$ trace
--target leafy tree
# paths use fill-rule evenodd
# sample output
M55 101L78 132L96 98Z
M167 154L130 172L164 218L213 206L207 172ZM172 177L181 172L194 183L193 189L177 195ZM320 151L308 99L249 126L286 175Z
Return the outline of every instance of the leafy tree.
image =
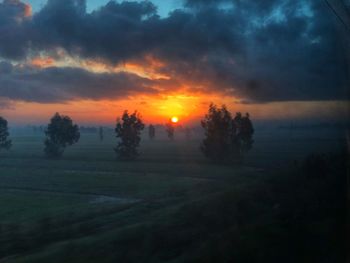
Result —
M120 141L115 149L116 152L119 158L124 159L135 159L139 154L137 150L139 146L141 139L141 132L145 126L142 121L140 116L136 110L133 114L129 114L128 111L124 111L122 118L117 120L117 122L115 130L117 138L120 138Z
M220 108L213 104L211 104L205 118L200 122L205 131L205 138L202 143L201 149L205 156L217 162L226 162L243 158L244 153L252 148L253 140L252 138L254 131L252 123L249 118L249 113L244 117L238 112L233 119L231 114L224 105Z
M80 135L79 129L77 125L74 125L70 117L66 116L62 116L57 112L51 119L45 132L46 136L45 145L45 152L48 157L56 158L61 157L64 151L66 146L72 145L79 141Z
M8 128L8 124L7 120L1 117L0 118L0 150L3 149L8 150L10 149L12 145L12 141L8 139L9 135Z
M174 136L175 130L174 124L171 120L170 118L168 122L166 125L166 129L167 135L170 140L174 140Z
M231 154L232 136L232 117L230 113L224 105L219 109L216 105L212 104L209 107L208 113L205 117L201 122L201 124L205 131L205 138L202 143L201 149L205 156L215 161L224 161L230 158Z
M149 124L149 130L148 128L149 136L149 137L152 141L155 137L155 127L151 124L150 126Z

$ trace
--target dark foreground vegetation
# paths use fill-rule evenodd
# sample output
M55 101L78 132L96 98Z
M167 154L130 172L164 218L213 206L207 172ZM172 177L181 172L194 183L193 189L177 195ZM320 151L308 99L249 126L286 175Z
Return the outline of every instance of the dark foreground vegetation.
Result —
M137 202L105 207L88 212L59 216L46 216L32 224L26 221L20 224L13 223L2 223L0 229L0 254L1 262L24 262L28 263L55 262L212 262L345 262L345 248L346 174L348 157L344 154L321 155L315 154L307 157L304 161L296 163L287 168L271 171L257 172L238 169L229 176L223 171L211 182L212 176L201 175L202 180L210 180L208 184L199 181L188 188L180 188L173 182L162 198L147 197Z

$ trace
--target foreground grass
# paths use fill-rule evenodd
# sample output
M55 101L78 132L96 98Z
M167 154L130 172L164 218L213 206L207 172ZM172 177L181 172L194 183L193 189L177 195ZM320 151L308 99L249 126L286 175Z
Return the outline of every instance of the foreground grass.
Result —
M317 171L313 162L309 166L297 165L291 166L286 169L262 170L249 167L218 166L204 162L195 154L193 149L183 145L179 148L175 145L161 145L167 154L160 154L159 145L154 154L134 162L117 162L107 154L105 146L87 143L70 151L61 161L40 160L39 152L29 151L24 154L15 150L0 160L0 254L1 262L192 262L344 262L345 189L344 182L346 161L343 156L334 156L324 164L323 170ZM98 158L85 153L86 147L94 147L99 154ZM169 163L168 159L176 160Z

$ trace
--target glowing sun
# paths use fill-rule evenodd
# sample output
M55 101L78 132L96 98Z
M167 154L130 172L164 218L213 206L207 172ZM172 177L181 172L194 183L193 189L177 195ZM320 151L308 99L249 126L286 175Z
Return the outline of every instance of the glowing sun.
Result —
M173 123L177 123L179 121L178 117L175 116L171 118L171 122Z

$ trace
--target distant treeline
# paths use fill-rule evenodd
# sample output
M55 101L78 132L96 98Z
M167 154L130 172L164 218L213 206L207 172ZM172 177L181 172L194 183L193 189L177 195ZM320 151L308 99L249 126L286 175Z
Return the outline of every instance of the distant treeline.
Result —
M327 128L346 129L350 128L350 122L335 122L337 123L329 122L320 122L322 123L306 124L294 124L292 123L288 125L282 125L277 128L281 129L314 129Z
M81 133L88 133L97 134L99 131L100 127L89 126L85 127L87 126L80 126L79 129ZM113 128L107 127L103 127L103 130L106 132L113 132L114 130Z
M101 126L79 126L79 131L82 133L87 133L96 134L98 133ZM41 125L35 126L37 125L30 125L26 126L27 130L31 130L36 133L44 133L47 126ZM113 132L114 130L113 128L104 126L102 127L105 132Z
M104 141L104 132L114 132L117 139L117 144L114 149L119 159L135 159L139 154L138 149L142 139L141 135L146 127L140 115L137 111L129 113L126 109L121 117L117 118L115 129L103 127L91 127L79 126L68 116L61 115L57 113L51 118L47 126L28 126L34 132L39 132L45 134L44 147L44 151L47 157L52 158L59 158L63 155L65 148L77 143L80 139L82 133L89 133L98 134L100 142ZM209 107L208 112L200 122L204 134L204 138L199 146L204 155L215 162L229 162L241 160L245 152L251 149L254 142L253 138L254 130L249 113L243 114L237 111L234 116L223 104L220 108L212 103ZM191 128L182 126L177 124L177 120L170 119L164 126L168 139L174 141L176 131L183 132L187 140L191 139L193 131ZM0 149L9 150L12 146L7 119L0 117ZM150 124L148 127L149 140L153 140L156 136L157 125Z

